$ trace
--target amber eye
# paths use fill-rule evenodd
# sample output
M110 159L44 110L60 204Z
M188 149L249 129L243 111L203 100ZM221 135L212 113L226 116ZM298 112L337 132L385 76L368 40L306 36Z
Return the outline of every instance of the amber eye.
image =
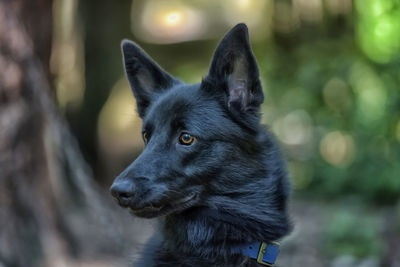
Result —
M191 135L187 133L182 133L179 138L179 140L180 144L185 145L190 145L197 139Z
M148 141L148 136L147 132L143 132L142 135L143 140L146 145Z

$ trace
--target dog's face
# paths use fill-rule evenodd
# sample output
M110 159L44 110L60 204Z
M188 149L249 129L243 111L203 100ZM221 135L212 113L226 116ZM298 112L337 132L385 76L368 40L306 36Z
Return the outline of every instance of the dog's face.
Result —
M124 41L122 45L126 73L136 100L138 113L143 120L143 136L145 148L141 155L117 177L111 188L111 192L121 206L129 208L136 216L150 218L181 211L194 206L206 205L208 198L223 193L233 193L236 188L248 182L237 178L246 167L245 162L250 161L258 149L257 142L257 132L259 125L259 107L263 100L263 95L258 76L258 69L249 43L246 25L239 24L227 34L216 49L208 74L201 83L192 85L184 84L164 71L145 54L141 48L129 41Z

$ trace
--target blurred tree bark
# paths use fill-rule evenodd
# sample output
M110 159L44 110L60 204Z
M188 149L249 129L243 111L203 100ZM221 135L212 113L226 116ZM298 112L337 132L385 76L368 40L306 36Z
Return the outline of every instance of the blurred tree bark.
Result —
M52 37L52 0L0 0L0 266L59 266L65 264L70 259L80 255L82 251L99 250L117 250L120 236L115 230L117 225L113 225L113 230L103 226L110 225L107 218L112 218L107 200L99 192L91 181L90 173L84 162L75 141L53 103L49 67Z

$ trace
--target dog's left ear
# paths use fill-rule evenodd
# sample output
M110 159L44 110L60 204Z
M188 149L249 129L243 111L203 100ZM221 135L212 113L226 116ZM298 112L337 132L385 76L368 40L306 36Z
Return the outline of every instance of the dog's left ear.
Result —
M258 113L259 106L264 100L257 64L251 49L249 39L248 30L246 25L242 23L237 25L226 34L217 47L212 60L208 75L205 79L211 82L220 89L225 90L225 100L230 110L235 109L236 112L254 112Z
M148 108L157 96L170 88L174 84L181 83L165 71L160 67L137 45L133 42L125 39L122 43L122 51L126 74L137 103L137 110L141 118L144 117Z

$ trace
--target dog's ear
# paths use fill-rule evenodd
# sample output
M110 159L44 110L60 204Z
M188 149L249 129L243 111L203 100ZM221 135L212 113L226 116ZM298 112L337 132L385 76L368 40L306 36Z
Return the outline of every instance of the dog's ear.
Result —
M138 113L141 118L145 117L146 110L157 95L170 88L175 83L180 82L174 78L160 67L137 45L133 41L125 40L121 43L125 69L127 77L136 100Z
M225 93L225 100L230 110L241 113L246 112L258 112L259 106L263 102L264 98L260 81L257 63L251 49L247 26L243 23L237 25L226 34L217 47L212 60L208 75L205 80L212 82L219 89L223 89Z

